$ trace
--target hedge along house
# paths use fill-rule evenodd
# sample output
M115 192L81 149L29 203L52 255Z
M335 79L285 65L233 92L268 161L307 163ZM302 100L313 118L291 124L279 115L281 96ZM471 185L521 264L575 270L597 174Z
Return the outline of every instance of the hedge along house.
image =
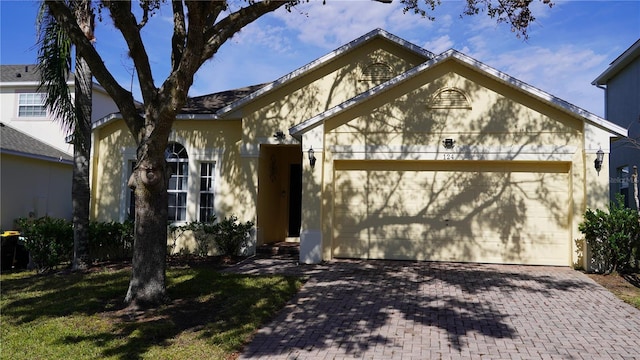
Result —
M378 28L270 84L191 99L174 125L168 157L175 173L170 184L170 222L201 221L215 213L219 218L235 214L243 221L251 220L257 224L253 240L256 246L300 238L300 262L314 263L335 258L396 259L585 266L578 227L585 209L608 205L608 166L593 166L599 150L606 158L611 138L626 136L626 130L451 49L437 56ZM102 220L125 220L132 202L126 184L135 156L135 146L119 114L112 114L94 127L93 194L92 217ZM177 247L194 246L186 240Z

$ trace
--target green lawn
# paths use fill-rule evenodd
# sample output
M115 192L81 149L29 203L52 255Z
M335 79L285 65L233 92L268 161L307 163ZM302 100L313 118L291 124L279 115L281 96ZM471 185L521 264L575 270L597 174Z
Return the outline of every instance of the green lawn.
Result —
M167 272L167 291L173 302L156 310L134 313L123 308L122 301L126 291L130 274L128 270L104 271L87 274L39 275L29 272L0 275L0 305L1 316L0 343L0 359L23 359L223 359L232 358L252 336L259 326L269 319L300 289L300 279L280 276L249 276L220 273L212 268L198 268L172 269Z

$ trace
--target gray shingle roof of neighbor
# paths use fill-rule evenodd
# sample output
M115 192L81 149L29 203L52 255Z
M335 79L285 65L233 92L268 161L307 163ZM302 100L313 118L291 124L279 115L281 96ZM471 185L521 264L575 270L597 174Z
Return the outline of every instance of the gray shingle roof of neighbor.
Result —
M5 83L16 82L40 82L40 75L39 70L37 64L19 64L17 65L0 65L0 78L1 82ZM73 74L70 74L68 80L73 80Z
M66 153L34 138L20 131L0 122L0 153L3 153L49 161L60 162L71 164L74 158Z

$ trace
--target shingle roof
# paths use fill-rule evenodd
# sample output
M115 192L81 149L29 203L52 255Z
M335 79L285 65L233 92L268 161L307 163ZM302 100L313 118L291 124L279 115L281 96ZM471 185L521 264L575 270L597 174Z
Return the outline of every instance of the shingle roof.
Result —
M1 82L40 82L40 76L39 69L37 64L19 64L15 65L0 65L0 78ZM68 80L73 80L73 74L70 74Z
M196 97L188 98L186 105L182 108L181 113L196 114L212 114L224 107L238 100L243 98L267 85L267 83L249 86L236 89L219 92Z
M71 163L73 159L70 155L38 140L20 131L0 122L0 152L50 161Z

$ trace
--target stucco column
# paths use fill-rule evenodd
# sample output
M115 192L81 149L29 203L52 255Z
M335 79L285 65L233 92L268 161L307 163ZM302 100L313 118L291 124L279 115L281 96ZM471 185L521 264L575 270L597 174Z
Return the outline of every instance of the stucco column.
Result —
M610 176L609 169L610 141L611 133L589 124L585 124L584 153L585 174L584 179L585 198L584 205L580 213L575 214L575 218L577 239L584 239L584 235L577 229L577 225L583 221L583 214L588 209L598 209L607 210L610 202ZM591 270L591 255L589 247L586 243L582 245L584 250L583 265L584 269ZM599 172L595 166L598 151L603 151L603 160Z
M307 264L315 264L320 263L323 259L323 241L321 228L322 224L322 189L323 159L323 126L319 126L306 133L303 135L302 142L303 159L302 164L303 169L302 190L302 208L300 242L300 263ZM315 160L315 164L310 158L310 149L312 149L312 156Z

